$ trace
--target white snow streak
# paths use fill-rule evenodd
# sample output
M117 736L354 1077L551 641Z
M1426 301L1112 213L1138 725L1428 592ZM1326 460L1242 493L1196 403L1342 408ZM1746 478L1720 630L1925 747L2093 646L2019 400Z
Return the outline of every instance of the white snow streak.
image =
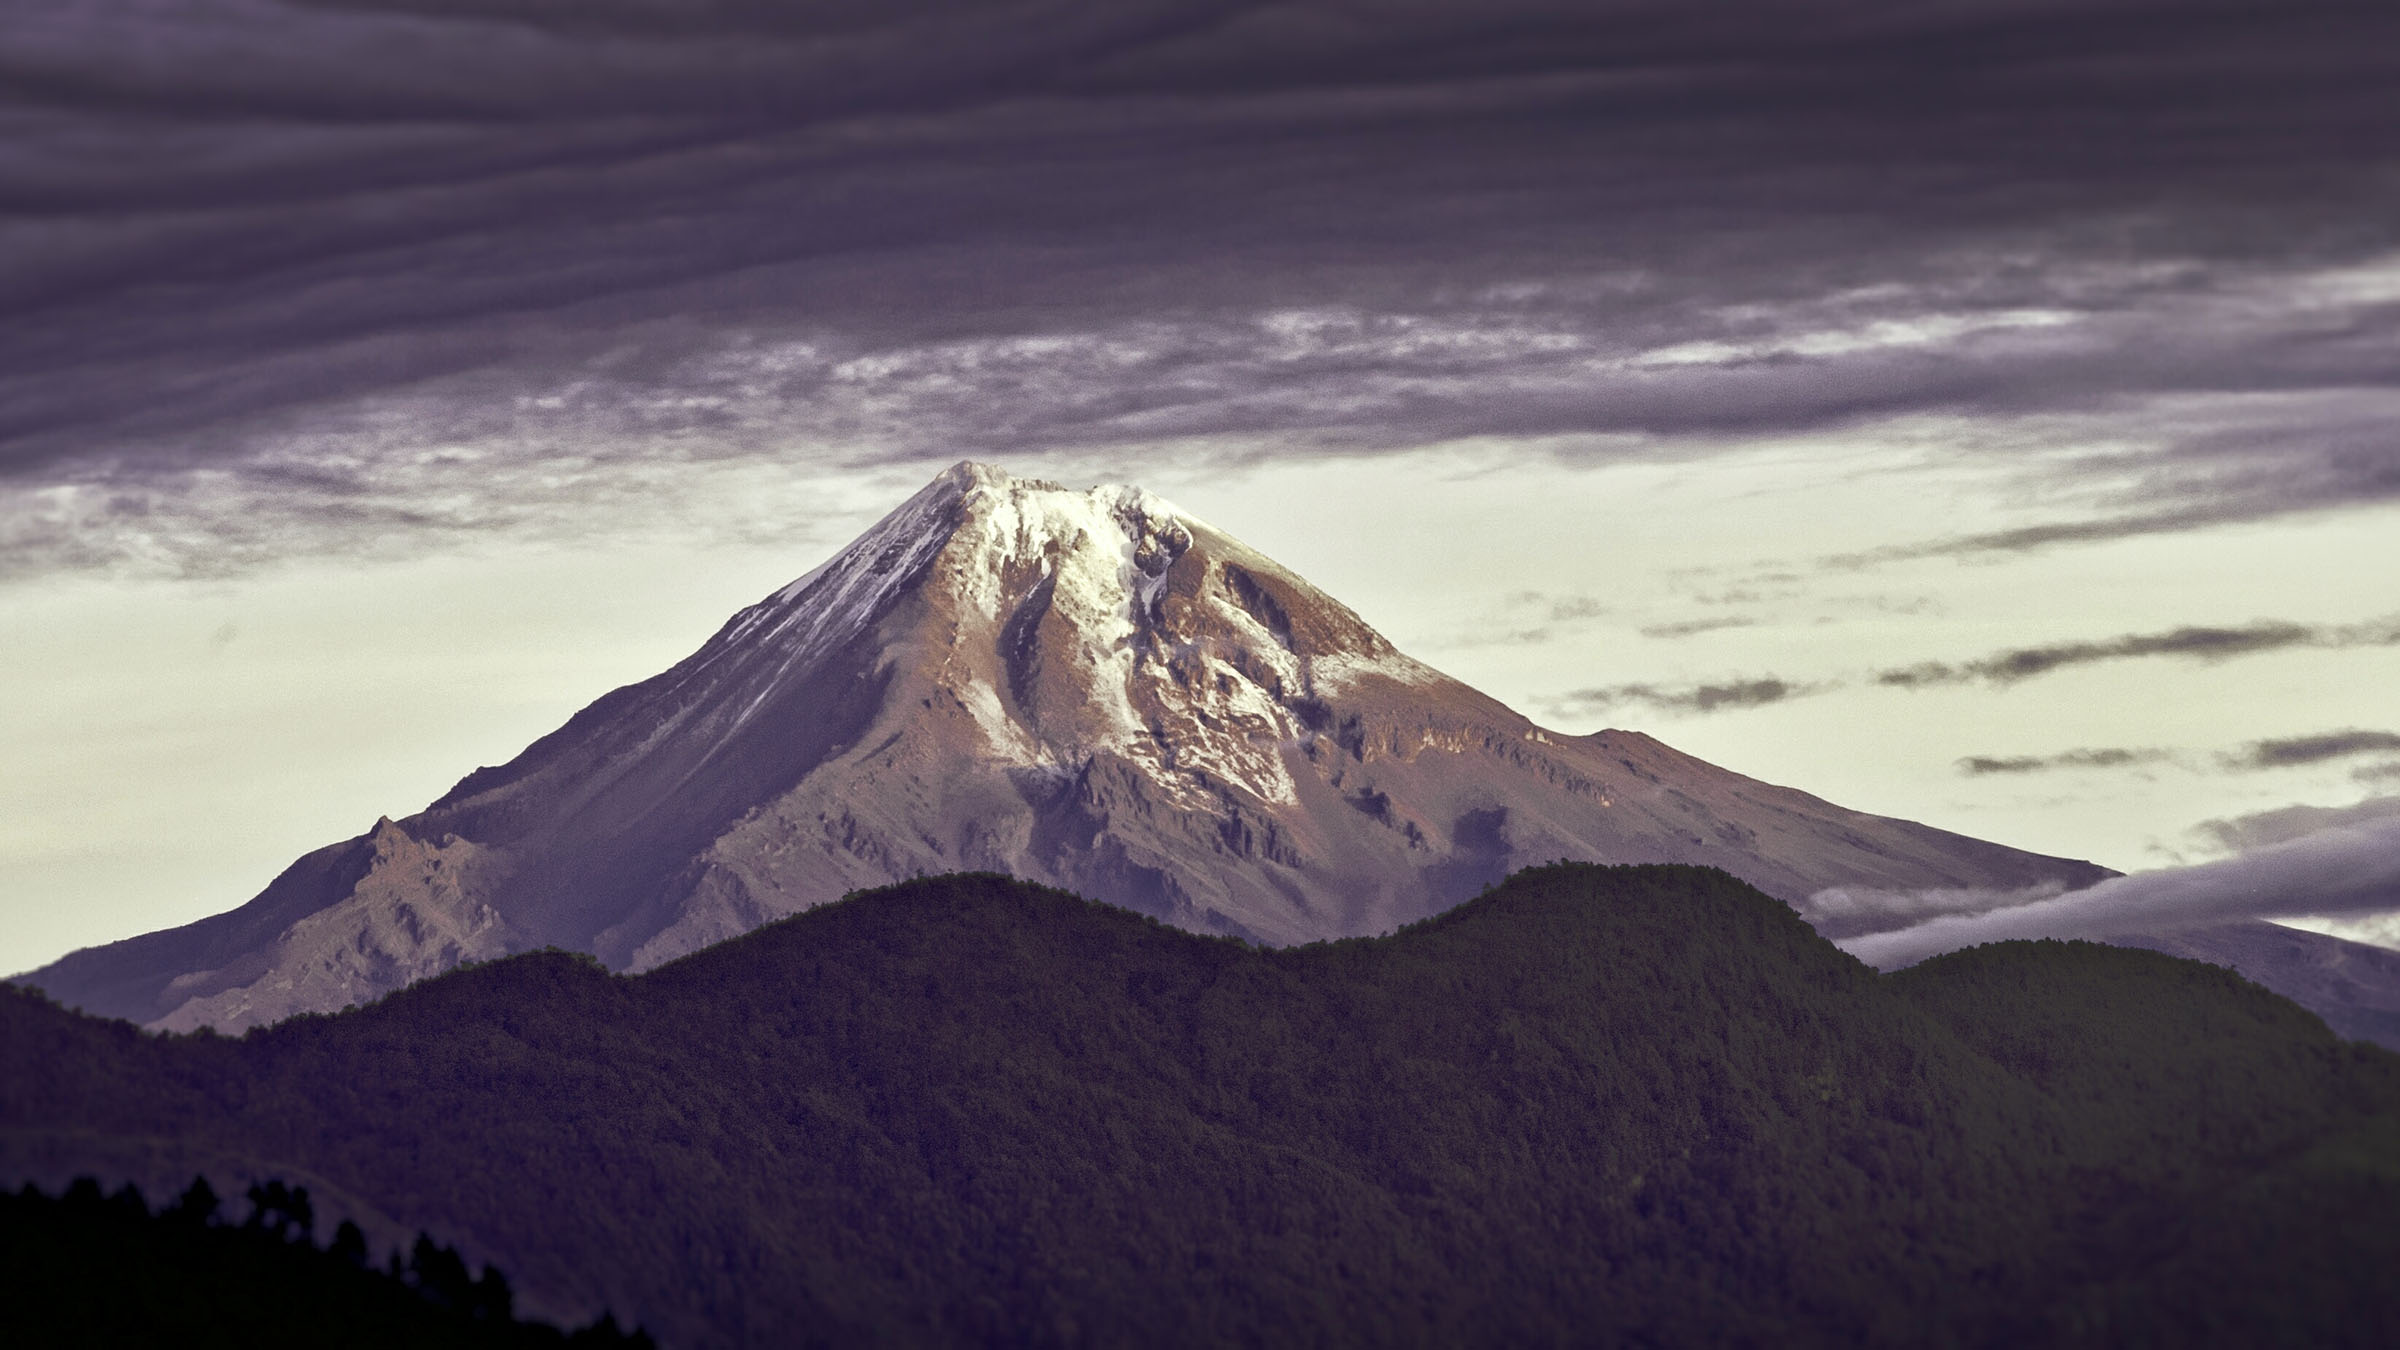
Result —
M841 552L735 620L723 648L767 654L771 663L725 734L741 727L795 671L804 672L859 636L919 584L946 598L953 623L931 679L959 700L997 761L1066 773L1104 750L1145 765L1169 794L1198 808L1209 801L1201 781L1236 785L1271 803L1298 801L1282 749L1304 736L1286 700L1343 688L1368 675L1409 683L1436 683L1440 675L1391 649L1299 656L1242 606L1210 586L1198 598L1218 633L1237 634L1250 673L1228 653L1202 653L1208 675L1185 689L1145 639L1171 559L1194 547L1197 522L1146 490L1113 484L1079 492L967 462L949 469ZM1075 667L1067 687L1082 689L1088 716L1071 726L1026 726L998 688L1000 636L1015 610L1047 579L1051 633L1072 635L1068 647L1044 655ZM1236 545L1229 561L1258 572L1274 565Z

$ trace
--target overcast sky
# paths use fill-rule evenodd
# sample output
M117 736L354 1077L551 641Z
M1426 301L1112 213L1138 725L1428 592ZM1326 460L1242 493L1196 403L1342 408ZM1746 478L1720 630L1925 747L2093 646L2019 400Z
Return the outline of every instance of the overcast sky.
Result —
M1566 731L1635 726L1721 764L1857 806L2135 871L2290 845L2292 822L2333 823L2346 851L2390 845L2359 825L2400 811L2400 8L2373 3L2098 0L1207 3L680 0L0 0L0 931L0 969L233 906L300 852L421 807L472 766L500 762L606 689L654 673L962 456L1068 481L1138 480L1297 568L1418 655Z

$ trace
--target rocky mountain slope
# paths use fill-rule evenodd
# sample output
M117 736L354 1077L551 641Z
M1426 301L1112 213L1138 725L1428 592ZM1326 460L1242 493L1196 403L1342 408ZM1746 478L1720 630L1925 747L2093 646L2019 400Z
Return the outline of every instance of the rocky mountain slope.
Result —
M1074 491L967 463L946 472L826 564L737 615L696 654L659 676L607 695L504 766L476 770L428 809L303 858L241 910L77 954L24 978L70 1005L166 1028L237 1028L370 998L465 960L549 945L593 953L613 968L642 970L857 889L920 874L989 869L1103 898L1186 928L1278 943L1381 932L1452 906L1519 867L1556 859L1710 863L1788 901L1836 884L1878 887L2084 885L2105 871L1847 809L1709 765L1633 731L1564 737L1404 655L1333 598L1235 540L1136 487Z

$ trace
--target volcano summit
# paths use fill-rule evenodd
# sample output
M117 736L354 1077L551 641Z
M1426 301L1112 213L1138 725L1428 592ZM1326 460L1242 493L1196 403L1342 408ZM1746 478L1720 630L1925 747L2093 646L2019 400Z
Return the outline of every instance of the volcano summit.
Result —
M589 952L615 968L643 970L853 890L919 874L989 869L1081 892L1193 929L1278 944L1382 931L1455 905L1519 866L1558 859L1713 864L1789 901L1831 886L2012 888L2097 881L2104 869L1853 811L1714 767L1632 731L1561 736L1399 652L1350 610L1268 559L1137 487L1075 491L965 462L947 471L825 564L737 615L694 655L657 677L608 694L502 767L478 769L423 812L303 857L246 906L190 925L79 952L25 978L67 1004L164 1028L237 1028L368 999L465 961L549 944Z

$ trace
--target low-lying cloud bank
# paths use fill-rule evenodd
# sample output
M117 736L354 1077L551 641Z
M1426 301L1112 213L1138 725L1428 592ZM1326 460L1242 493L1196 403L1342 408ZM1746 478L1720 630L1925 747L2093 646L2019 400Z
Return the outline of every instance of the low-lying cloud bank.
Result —
M1824 936L1837 941L1900 929L1940 918L1979 915L2045 901L2064 893L2064 886L2054 882L2026 888L1999 890L1980 888L1931 888L1916 890L1890 890L1860 887L1834 887L1819 891L1794 907Z
M2092 938L2137 931L2162 931L2239 919L2364 914L2400 908L2400 817L2385 817L2323 829L2217 862L2114 878L2087 889L2002 907L1940 901L1941 894L1917 907L1934 915L1905 927L1835 938L1846 951L1882 969L1901 967L1956 949L1987 942L2042 938ZM1909 906L1887 900L1875 912L1900 917ZM1804 914L1829 896L1822 893L1802 908ZM1827 901L1838 914L1843 902Z

